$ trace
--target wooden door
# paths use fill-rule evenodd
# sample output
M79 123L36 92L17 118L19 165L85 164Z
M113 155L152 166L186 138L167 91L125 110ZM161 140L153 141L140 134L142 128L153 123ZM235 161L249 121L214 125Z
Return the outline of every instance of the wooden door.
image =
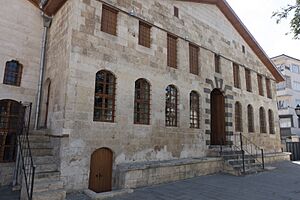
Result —
M15 151L16 149L16 140L18 128L20 111L21 107L21 104L15 101L11 100L0 100L0 162L14 162L16 153Z
M222 145L226 144L225 125L225 101L224 97L222 93L219 89L214 89L211 93L211 145Z
M91 157L90 173L89 182L89 189L97 193L111 191L112 189L112 170L113 158L113 154L111 150L107 148L100 148L93 153Z

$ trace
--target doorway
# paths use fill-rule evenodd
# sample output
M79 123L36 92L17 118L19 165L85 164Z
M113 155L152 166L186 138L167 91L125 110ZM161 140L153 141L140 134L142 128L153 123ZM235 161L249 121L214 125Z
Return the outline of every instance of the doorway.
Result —
M225 125L225 99L223 93L218 89L214 89L211 93L211 145L224 145L226 144Z
M110 149L106 148L101 148L95 151L94 151L91 157L90 173L89 180L89 189L97 193L103 192L107 192L112 190L112 171L113 157L113 153Z

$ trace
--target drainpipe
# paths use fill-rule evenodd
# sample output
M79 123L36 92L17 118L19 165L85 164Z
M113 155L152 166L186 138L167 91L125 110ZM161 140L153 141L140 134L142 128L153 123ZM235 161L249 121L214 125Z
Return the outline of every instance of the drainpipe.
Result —
M42 46L40 58L40 65L38 87L37 95L36 100L36 106L35 119L34 128L36 131L39 127L38 122L39 124L40 112L41 102L42 94L42 90L44 75L45 61L45 57L47 40L47 36L48 30L51 25L52 17L47 16L45 13L42 13L43 23L44 28L43 29Z

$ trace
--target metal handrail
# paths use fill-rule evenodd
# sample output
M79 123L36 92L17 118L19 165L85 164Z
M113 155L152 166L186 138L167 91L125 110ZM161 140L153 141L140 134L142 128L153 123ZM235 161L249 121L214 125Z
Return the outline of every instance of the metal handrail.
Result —
M18 125L19 126L18 131L18 142L19 152L18 159L21 159L22 168L27 194L29 200L32 200L34 182L35 168L34 164L33 163L32 155L29 141L28 136L30 124L31 111L32 107L32 103L31 103L27 105L22 104L20 111L20 115Z

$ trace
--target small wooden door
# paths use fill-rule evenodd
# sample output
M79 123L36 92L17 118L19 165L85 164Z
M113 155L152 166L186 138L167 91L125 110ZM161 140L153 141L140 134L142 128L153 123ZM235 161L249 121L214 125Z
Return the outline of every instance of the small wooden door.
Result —
M222 93L219 89L214 89L211 93L211 145L222 145L226 144L225 125L225 101L224 97Z
M113 158L113 154L111 150L107 148L100 148L93 153L91 157L90 173L89 182L89 189L97 193L111 191L112 189L112 170Z

